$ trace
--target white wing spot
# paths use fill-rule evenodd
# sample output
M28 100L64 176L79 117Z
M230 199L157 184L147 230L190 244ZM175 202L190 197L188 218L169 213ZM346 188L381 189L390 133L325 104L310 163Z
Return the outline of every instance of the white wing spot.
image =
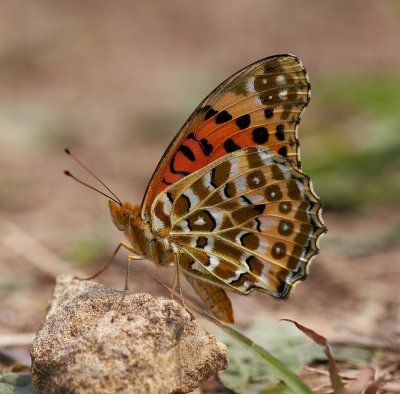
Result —
M276 82L279 83L284 83L285 81L285 77L282 75L280 75L276 77Z
M256 92L255 91L254 86L254 82L255 78L253 77L252 77L247 81L246 88L247 92L252 93Z
M164 211L168 216L171 213L172 207L171 201L169 199L166 194L164 194L162 200L164 207Z
M209 191L212 191L216 189L211 185L211 172L208 172L207 175L206 173L202 179L203 186Z
M207 268L213 271L219 264L220 261L218 257L214 256L210 256L209 261L209 266Z
M286 203L282 203L281 208L283 208L281 209L285 211L289 210L289 205Z
M190 203L190 210L194 209L198 205L199 201L199 199L196 194L195 194L191 188L189 188L185 191L184 195L189 199Z
M164 229L164 222L157 217L157 215L154 215L153 218L153 225L156 231L162 231L160 230Z
M286 180L287 179L291 176L289 169L286 166L282 164L278 164L278 166L282 173Z
M253 195L249 195L245 196L252 202L250 203L256 204L260 203L264 201L264 197L260 194L251 194Z
M304 186L301 182L297 182L298 187L300 191L301 198L304 198L305 192Z
M191 232L191 231L189 227L188 222L189 221L185 220L181 221L176 227L176 231L177 229L179 233L179 229L180 227L181 231L186 232Z
M239 176L241 177L236 178L234 182L236 187L236 194L239 194L245 192L247 189L247 184L245 179L243 176Z
M238 157L236 157L232 159L230 164L231 164L230 170L229 177L227 181L232 178L239 174L239 170L240 168L239 164L240 162Z
M281 90L283 91L279 92L279 97L282 99L286 99L287 97L287 90Z
M204 225L206 223L203 217L198 217L196 221L195 220L194 224L199 225Z
M194 270L202 272L202 269L200 264L199 264L197 260L196 260L191 264L191 268Z
M270 245L268 241L264 238L261 238L260 243L257 249L256 250L258 253L263 254L267 253L267 251L270 247Z
M264 151L259 150L259 156L261 160L264 164L264 165L268 165L273 163L273 160L271 155Z

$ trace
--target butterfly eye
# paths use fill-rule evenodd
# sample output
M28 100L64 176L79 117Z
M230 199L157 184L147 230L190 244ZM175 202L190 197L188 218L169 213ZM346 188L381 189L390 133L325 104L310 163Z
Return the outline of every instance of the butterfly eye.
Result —
M120 215L119 219L120 223L124 225L125 226L129 224L131 217L131 211L128 209L122 209Z

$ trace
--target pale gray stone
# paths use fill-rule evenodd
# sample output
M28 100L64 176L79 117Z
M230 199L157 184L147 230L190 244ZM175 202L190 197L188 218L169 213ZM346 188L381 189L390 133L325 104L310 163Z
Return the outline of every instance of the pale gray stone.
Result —
M57 283L47 314L41 327L35 338L31 352L32 360L32 376L35 387L42 393L157 393L186 393L192 391L215 373L227 366L227 348L210 334L200 327L194 317L175 301L161 297L155 298L148 294L127 294L116 319L111 322L121 298L122 293L95 283L75 280L70 276L59 276Z

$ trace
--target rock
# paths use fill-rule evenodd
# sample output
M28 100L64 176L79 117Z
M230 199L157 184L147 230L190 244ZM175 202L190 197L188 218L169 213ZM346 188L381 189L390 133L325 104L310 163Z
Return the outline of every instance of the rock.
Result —
M192 316L177 302L166 298L155 298L148 294L127 294L116 319L111 323L123 293L92 282L74 280L71 276L59 276L51 303L42 326L37 334L31 351L32 363L32 379L35 386L41 393L182 393L190 392L217 372L227 366L227 348L199 326Z

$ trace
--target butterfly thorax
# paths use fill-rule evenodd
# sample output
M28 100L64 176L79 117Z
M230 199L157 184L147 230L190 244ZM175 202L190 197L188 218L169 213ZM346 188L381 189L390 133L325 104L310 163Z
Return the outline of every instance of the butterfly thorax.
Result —
M109 201L109 206L113 222L118 229L124 232L125 235L129 240L133 248L137 254L151 260L157 264L163 266L171 265L174 261L175 257L174 246L170 244L166 238L159 237L152 232L150 228L150 223L142 218L140 214L140 206L132 206L130 203L126 202L121 205L117 204L113 201Z

